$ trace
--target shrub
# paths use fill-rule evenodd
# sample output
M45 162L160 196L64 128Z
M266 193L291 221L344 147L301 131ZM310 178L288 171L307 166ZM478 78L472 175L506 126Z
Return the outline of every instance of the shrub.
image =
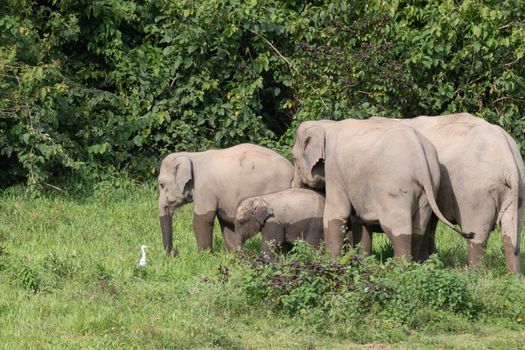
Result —
M480 287L478 271L473 271L469 274L445 267L435 255L424 264L401 262L390 259L381 264L373 257L364 257L354 250L350 251L337 262L332 262L326 254L316 252L302 241L286 256L281 256L274 263L263 257L244 256L242 277L233 278L229 283L238 284L244 291L251 305L267 308L274 313L294 317L294 327L312 329L324 334L334 334L351 338L358 341L365 341L381 339L394 341L413 331L439 328L446 331L456 328L464 329L469 322L480 319L509 323L518 326L523 322L523 284L513 275L488 294L485 286ZM375 333L370 333L370 327Z

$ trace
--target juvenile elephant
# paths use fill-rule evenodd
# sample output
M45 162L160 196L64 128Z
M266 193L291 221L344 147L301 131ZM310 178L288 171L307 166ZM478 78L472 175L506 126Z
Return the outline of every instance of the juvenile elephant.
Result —
M349 119L342 121L311 121L302 123L297 129L295 142L292 152L295 162L295 186L305 185L308 187L320 189L324 186L326 191L326 202L324 212L324 230L325 240L333 257L340 255L343 239L342 229L350 218L366 227L379 226L392 242L395 256L410 259L419 256L419 250L428 224L433 211L444 222L457 231L446 219L440 211L435 200L440 183L440 171L436 150L429 141L414 129L392 121L379 119L373 120L357 120ZM458 231L468 237L472 235Z
M218 217L226 245L230 249L234 248L231 242L234 229L235 210L240 199L261 194L274 192L290 188L293 177L293 168L289 161L275 152L260 146L249 144L241 144L230 148L219 150L210 150L202 152L184 152L172 153L165 157L161 164L158 180L159 188L159 213L164 247L167 254L171 254L173 250L172 239L172 216L175 209L189 202L194 202L193 225L198 247L202 249L212 249L212 241L213 223L216 216Z
M273 256L271 247L272 241L279 247L284 248L288 244L301 239L317 248L323 238L323 215L325 200L321 194L311 190L299 188L293 188L278 192L252 197L242 200L237 207L235 222L235 232L234 245L237 250L241 249L243 242L253 236L258 232L262 232L261 253Z
M424 135L435 147L439 156L441 172L441 183L437 198L438 206L448 220L459 225L463 231L475 233L473 238L468 241L468 262L472 265L478 264L483 256L489 235L498 223L501 227L507 270L520 274L520 237L523 223L525 190L525 170L523 161L516 143L509 134L499 127L467 113L460 113L433 117L421 116L416 118L396 120L403 124L412 127ZM434 229L429 235L434 235Z

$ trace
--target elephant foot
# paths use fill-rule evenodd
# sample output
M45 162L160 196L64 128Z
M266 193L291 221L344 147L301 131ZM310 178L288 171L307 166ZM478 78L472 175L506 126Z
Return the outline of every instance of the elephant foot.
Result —
M471 242L473 241L468 241L468 265L471 266L478 266L483 263L483 259L485 252L486 246L486 242L479 243Z

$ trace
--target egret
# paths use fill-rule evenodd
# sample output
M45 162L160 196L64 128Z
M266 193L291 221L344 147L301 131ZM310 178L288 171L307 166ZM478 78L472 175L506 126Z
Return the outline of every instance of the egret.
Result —
M139 262L140 267L141 266L145 266L147 264L146 259L146 253L145 249L149 247L145 245L141 245L141 248L142 256Z

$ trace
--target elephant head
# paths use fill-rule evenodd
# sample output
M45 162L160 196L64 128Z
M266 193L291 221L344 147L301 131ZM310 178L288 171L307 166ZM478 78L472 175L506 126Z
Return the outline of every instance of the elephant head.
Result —
M301 187L304 185L313 189L322 189L325 185L325 174L324 170L325 152L325 129L320 125L312 125L313 122L307 122L300 125L296 134L296 140L292 150L292 154L294 159L295 173L293 183L293 187Z
M235 224L235 234L231 241L237 251L241 251L243 242L252 237L261 230L265 222L272 214L271 210L268 207L268 203L263 199L258 197L246 199L240 202L236 211Z
M159 189L159 214L164 248L167 254L174 253L172 238L172 217L175 209L193 200L193 169L191 159L187 154L179 153L172 153L165 158L161 163L160 172L158 179Z

